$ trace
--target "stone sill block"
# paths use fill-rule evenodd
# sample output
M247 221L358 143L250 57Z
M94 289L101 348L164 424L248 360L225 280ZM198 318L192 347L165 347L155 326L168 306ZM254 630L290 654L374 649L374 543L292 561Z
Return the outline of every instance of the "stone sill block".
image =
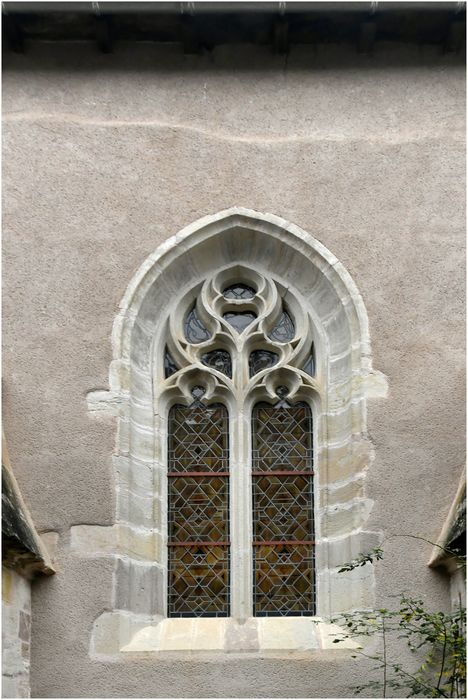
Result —
M129 643L119 650L125 653L190 651L189 652L284 652L338 649L357 649L361 646L355 641L350 639L333 644L333 640L345 631L337 625L326 623L320 617L267 617L265 618L248 618L243 624L232 618L183 618L163 619L158 624L144 627L135 634Z

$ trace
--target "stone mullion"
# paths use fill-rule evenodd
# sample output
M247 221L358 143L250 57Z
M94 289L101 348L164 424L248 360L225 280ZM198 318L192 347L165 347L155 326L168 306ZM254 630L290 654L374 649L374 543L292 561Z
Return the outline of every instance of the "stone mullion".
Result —
M245 355L244 343L238 345L234 366L234 409L230 417L231 425L231 462L230 466L231 520L231 616L238 620L245 620L252 615L252 571L251 552L252 530L250 458L250 423L245 400L245 386L248 380L248 360Z
M249 420L244 411L242 406L239 406L237 415L233 420L233 444L231 466L231 567L232 602L231 615L238 620L244 620L252 615L252 577L251 544L252 538L251 489L249 436L250 432Z

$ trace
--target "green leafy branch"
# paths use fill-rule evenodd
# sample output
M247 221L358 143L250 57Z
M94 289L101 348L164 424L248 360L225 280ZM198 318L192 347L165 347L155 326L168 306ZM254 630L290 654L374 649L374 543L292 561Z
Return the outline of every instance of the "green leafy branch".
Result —
M369 654L359 650L352 657L361 656L376 663L373 670L382 672L381 678L356 687L355 691L357 695L365 690L380 691L385 698L390 688L405 693L407 697L454 698L465 697L466 683L466 612L459 601L458 609L449 613L428 611L422 599L399 595L399 604L395 610L383 609L345 613L332 620L345 630L332 641L337 643L349 638L361 639L377 636L381 643L381 653ZM419 664L414 671L403 667L402 663L388 659L389 640L395 637L404 641L411 653L417 655ZM352 561L342 566L339 572L348 572L383 558L383 547L379 546L366 553L362 553ZM457 550L435 545L456 559L464 567L467 558ZM424 538L414 535L394 535L387 538L408 537L435 544Z
M387 541L397 538L410 538L420 540L432 545L440 549L450 556L452 556L461 566L466 567L466 555L462 553L459 549L446 547L435 543L421 536L415 535L398 534L391 535L382 541L382 545L374 548L367 553L361 553L353 560L345 564L339 569L338 573L351 571L368 563L374 563L375 561L382 560L384 556L383 544Z

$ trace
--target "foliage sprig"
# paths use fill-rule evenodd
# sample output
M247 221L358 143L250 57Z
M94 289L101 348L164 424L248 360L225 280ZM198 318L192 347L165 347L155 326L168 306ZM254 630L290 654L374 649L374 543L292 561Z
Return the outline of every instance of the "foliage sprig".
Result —
M448 613L429 611L422 599L401 594L399 598L399 605L393 610L383 608L376 610L344 613L331 621L345 628L332 642L337 643L349 638L363 639L377 636L380 642L380 652L370 654L358 649L352 657L362 656L376 663L373 670L381 671L381 677L354 688L357 695L366 690L375 692L381 689L383 697L387 697L389 690L405 693L405 697L452 698L465 697L466 687L466 612L460 601L457 610ZM390 640L395 638L402 641L416 657L410 669L404 667L402 663L389 659ZM367 553L363 553L339 569L339 573L350 571L383 558L383 547L376 547ZM440 547L448 554L456 559L460 566L465 567L466 557L456 550ZM407 535L411 537L434 544L422 537Z

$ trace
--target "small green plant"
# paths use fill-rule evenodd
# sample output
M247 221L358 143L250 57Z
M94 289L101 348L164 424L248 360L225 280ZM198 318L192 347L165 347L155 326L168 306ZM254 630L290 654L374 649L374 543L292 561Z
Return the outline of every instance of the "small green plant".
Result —
M399 691L407 697L441 697L454 698L465 697L466 685L466 612L460 602L457 610L449 613L428 611L422 600L401 594L395 610L383 609L343 614L332 621L345 628L344 632L335 639L335 644L349 637L363 640L367 637L377 637L381 644L381 650L371 654L357 649L353 657L362 656L375 662L374 670L380 670L382 674L378 680L373 680L355 688L356 695L366 690L382 691L382 697L387 697L389 692ZM415 664L409 663L410 668L405 668L401 662L392 661L389 649L393 646L395 638L402 641L416 657ZM377 547L368 553L359 555L356 559L340 568L340 572L350 571L383 558L383 548ZM463 565L465 560L457 551L443 548Z
M365 554L361 554L354 560L350 562L345 564L339 569L338 573L340 573L354 570L354 569L367 564L368 563L372 563L376 560L380 560L383 559L383 549L380 547L376 547L369 552Z

